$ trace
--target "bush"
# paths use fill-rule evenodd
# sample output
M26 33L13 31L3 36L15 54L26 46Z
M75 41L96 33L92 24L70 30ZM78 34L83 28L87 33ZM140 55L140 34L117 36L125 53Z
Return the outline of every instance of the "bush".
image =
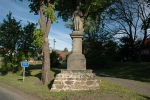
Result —
M25 56L24 53L20 52L18 53L13 56L11 55L5 56L2 62L1 67L2 72L11 72L16 73L16 72L21 70L22 69L21 66L21 61L24 61L25 60Z
M52 51L52 53L50 55L50 60L51 68L58 67L60 66L59 55L56 51Z

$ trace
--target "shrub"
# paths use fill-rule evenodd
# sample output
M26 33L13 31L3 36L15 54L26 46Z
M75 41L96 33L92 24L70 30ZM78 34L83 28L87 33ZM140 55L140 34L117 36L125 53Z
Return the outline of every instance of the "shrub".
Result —
M50 55L50 60L51 68L55 67L59 67L60 66L59 55L56 51L52 51L52 53Z
M25 60L25 56L23 52L19 52L14 55L15 56L10 55L4 56L4 58L2 62L1 68L2 72L11 72L16 73L16 72L21 70L22 69L21 66L21 61L24 61Z

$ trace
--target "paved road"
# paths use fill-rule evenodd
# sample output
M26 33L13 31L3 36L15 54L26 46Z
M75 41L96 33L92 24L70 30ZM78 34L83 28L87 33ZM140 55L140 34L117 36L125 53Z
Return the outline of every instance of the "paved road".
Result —
M98 76L103 80L111 82L122 86L126 87L139 93L146 96L150 97L150 84L142 82L132 80L117 78L109 77L109 76L101 74L97 74L97 76Z
M17 94L6 89L0 86L0 100L28 100L24 98Z

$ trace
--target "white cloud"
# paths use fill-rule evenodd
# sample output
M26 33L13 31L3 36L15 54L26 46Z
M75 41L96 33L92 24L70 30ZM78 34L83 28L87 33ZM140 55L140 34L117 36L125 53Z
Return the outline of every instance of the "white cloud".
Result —
M34 23L37 23L39 21L33 20L32 19L28 17L24 17L16 15L13 14L13 17L14 15L15 19L22 20L22 22L25 24L27 24L27 21Z

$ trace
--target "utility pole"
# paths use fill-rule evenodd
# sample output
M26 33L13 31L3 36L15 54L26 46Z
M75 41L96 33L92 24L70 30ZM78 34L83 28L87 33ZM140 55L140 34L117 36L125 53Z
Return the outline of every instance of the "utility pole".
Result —
M56 42L54 38L54 45L53 49L55 52L55 42Z

